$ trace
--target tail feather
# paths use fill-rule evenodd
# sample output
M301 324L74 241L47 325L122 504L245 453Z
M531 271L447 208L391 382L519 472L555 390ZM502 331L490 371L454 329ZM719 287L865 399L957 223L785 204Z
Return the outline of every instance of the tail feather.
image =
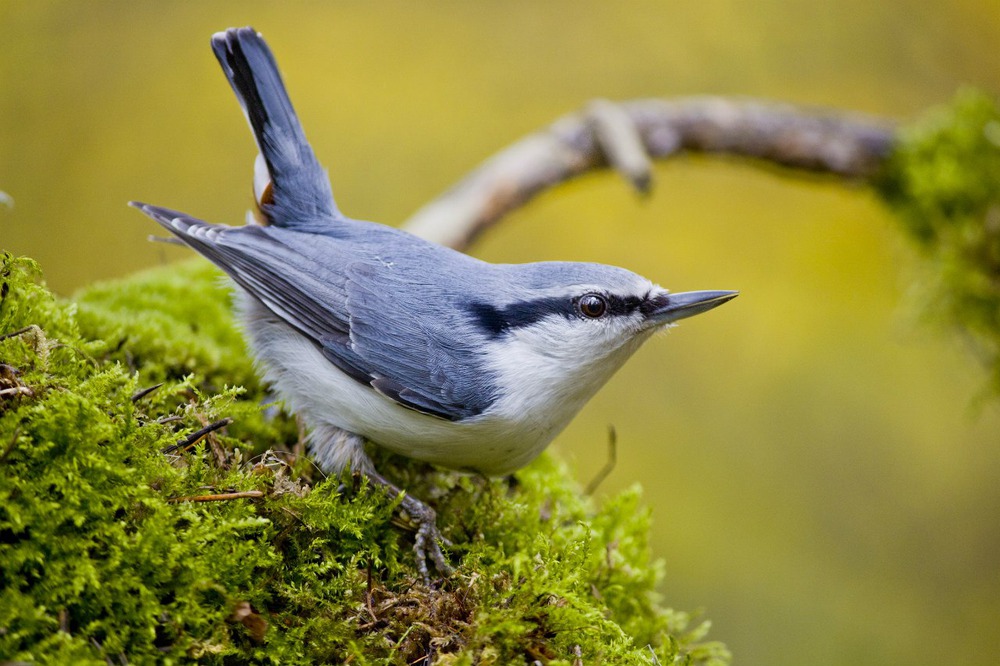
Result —
M220 231L230 227L216 225L194 218L182 212L137 201L131 201L127 204L141 211L194 249L201 251L198 242L199 236L210 239Z
M276 226L300 229L315 229L344 218L335 204L327 174L318 162L309 144L289 98L274 57L261 35L251 28L230 28L212 36L212 48L243 109L253 131L265 169L255 168L254 184L255 198L266 222Z

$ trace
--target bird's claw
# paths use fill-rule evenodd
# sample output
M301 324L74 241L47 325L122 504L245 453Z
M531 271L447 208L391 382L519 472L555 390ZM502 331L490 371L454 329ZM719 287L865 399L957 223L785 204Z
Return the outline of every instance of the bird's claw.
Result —
M451 547L452 543L442 536L436 525L436 512L423 502L409 495L404 494L401 505L413 522L417 524L414 547L418 571L421 575L425 583L430 584L431 578L427 562L431 561L441 574L447 576L451 574L453 570L445 558L441 546Z
M442 575L447 576L451 574L453 570L446 560L440 544L451 545L441 535L434 523L422 523L418 528L415 539L414 550L416 557L418 569L425 583L430 584L431 579L427 562L429 560L434 563L435 567Z
M425 503L401 490L389 481L373 470L368 470L367 475L370 479L386 488L391 496L400 498L400 508L417 528L415 538L414 549L418 571L426 584L430 586L431 578L427 562L431 561L439 572L446 577L454 571L445 558L441 546L450 547L454 545L440 533L436 523L436 512Z

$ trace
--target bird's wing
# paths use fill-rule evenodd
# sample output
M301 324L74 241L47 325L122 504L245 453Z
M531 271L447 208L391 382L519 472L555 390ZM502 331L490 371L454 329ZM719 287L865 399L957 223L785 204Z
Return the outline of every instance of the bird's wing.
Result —
M431 312L418 316L420 287L375 260L353 259L337 248L338 241L322 236L256 226L231 227L207 223L175 211L146 204L132 204L228 273L236 283L291 326L316 343L325 357L344 373L402 405L439 418L455 421L481 414L496 399L489 374L481 372L474 341L457 339L453 333L455 321L445 308L432 308ZM406 294L400 301L395 295Z
M260 153L255 171L254 188L258 206L270 225L317 232L344 219L335 203L327 174L318 162L308 142L292 105L273 55L263 38L253 28L233 28L212 36L212 48L252 128Z
M359 355L368 365L372 386L381 393L414 409L453 420L465 418L481 413L496 399L491 375L482 368L481 347L476 340L462 336L457 312L447 303L437 300L439 291L431 282L437 276L425 274L419 275L371 262L356 262L349 266L345 285L350 316L350 352ZM323 349L328 358L345 352L344 346L326 344Z

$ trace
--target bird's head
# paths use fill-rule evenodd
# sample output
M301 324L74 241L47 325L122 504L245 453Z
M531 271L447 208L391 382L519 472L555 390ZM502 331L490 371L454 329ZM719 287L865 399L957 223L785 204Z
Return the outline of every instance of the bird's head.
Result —
M549 403L566 403L574 411L589 399L652 333L685 318L708 311L734 298L738 291L699 291L672 293L625 269L598 264L547 262L504 267L504 281L488 298L467 305L473 321L489 340L487 354L507 395L534 396Z

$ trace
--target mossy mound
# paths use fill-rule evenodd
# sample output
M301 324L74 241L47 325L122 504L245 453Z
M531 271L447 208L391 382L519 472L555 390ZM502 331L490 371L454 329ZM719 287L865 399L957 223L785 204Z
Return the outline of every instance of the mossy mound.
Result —
M55 300L40 283L32 261L2 257L0 272L0 661L85 664L162 662L414 664L729 663L724 646L702 642L708 624L661 606L655 588L662 574L647 545L649 518L634 488L596 507L548 455L511 478L496 480L439 472L395 458L380 461L386 474L437 508L441 531L456 544L449 554L458 565L455 575L428 588L415 573L411 533L395 524L394 507L382 492L352 478L324 479L303 454L296 422L267 403L229 314L228 293L204 261L176 266L88 290L72 303ZM191 435L225 419L233 421L199 438Z

